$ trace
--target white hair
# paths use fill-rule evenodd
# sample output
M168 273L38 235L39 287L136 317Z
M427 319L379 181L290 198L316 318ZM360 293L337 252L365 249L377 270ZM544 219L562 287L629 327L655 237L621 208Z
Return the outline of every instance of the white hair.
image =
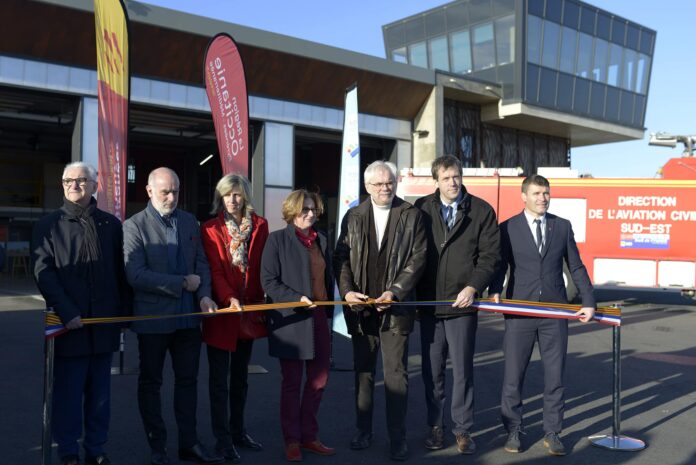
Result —
M395 164L391 162L379 160L368 165L364 172L364 182L369 183L376 171L382 171L382 170L390 172L395 183L398 182L397 172L397 168Z
M65 178L67 171L76 168L84 170L87 174L89 180L96 182L98 177L98 173L96 169L91 165L87 163L81 161L78 161L67 164L64 168L62 178Z

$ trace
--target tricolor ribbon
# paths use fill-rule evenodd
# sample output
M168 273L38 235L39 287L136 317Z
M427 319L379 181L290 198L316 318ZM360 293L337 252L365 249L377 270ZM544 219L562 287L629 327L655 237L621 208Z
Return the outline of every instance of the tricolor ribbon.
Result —
M562 304L512 300L501 300L499 304L487 299L475 300L471 306L480 310L496 313L533 317L572 319L578 319L575 313L581 309L581 305ZM202 316L209 317L222 314L230 314L253 311L262 311L284 309L310 306L304 302L287 302L285 303L257 304L245 305L240 308L225 308L212 312L197 312L169 315L151 315L116 317L107 317L85 318L81 320L84 325L122 323L137 321L165 319L193 316ZM609 307L599 307L595 313L594 321L611 326L621 326L621 312L619 308ZM47 311L45 319L45 338L50 339L68 331L61 322L60 318L52 311ZM443 300L441 301L422 301L394 302L393 305L412 306L421 307L443 305L451 305L455 300ZM351 305L348 301L314 301L315 306ZM375 305L374 299L370 299L359 305Z

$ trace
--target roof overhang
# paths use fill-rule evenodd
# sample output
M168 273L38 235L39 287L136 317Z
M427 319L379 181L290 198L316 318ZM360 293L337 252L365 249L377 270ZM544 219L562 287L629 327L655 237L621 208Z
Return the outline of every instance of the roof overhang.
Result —
M645 130L632 128L607 122L547 109L519 102L515 103L503 104L501 100L496 103L482 106L480 119L484 122L531 132L541 133L564 138L570 141L572 147L576 147L624 141L643 139Z
M337 108L343 108L346 88L357 82L361 112L411 121L418 113L435 85L434 71L291 37L128 0L127 5L130 22L130 58L132 75L200 86L204 86L203 69L204 54L210 38L220 31L230 34L238 44L245 66L249 94ZM6 54L94 69L96 65L95 31L92 0L3 0L0 4L0 15L3 19L3 26L0 30L0 49Z

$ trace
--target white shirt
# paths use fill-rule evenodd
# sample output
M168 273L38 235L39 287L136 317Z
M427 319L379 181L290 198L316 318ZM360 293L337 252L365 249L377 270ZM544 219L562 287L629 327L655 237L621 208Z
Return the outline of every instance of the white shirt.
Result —
M526 210L524 210L524 214L529 227L535 242L535 245L537 240L536 235L536 223L533 221L538 218L531 214ZM542 244L542 248L546 241L546 217L547 216L543 215L537 219L541 219ZM538 249L540 244L537 244Z
M381 247L382 241L388 220L391 207L391 204L384 206L376 205L372 200L373 214L376 231L378 251Z

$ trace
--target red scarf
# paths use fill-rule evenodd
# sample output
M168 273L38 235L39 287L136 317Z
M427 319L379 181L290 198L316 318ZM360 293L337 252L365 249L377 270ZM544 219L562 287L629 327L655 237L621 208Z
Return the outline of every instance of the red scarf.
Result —
M298 228L295 228L296 235L301 243L307 248L311 248L316 239L318 235L314 229L310 228L308 235L303 234Z

